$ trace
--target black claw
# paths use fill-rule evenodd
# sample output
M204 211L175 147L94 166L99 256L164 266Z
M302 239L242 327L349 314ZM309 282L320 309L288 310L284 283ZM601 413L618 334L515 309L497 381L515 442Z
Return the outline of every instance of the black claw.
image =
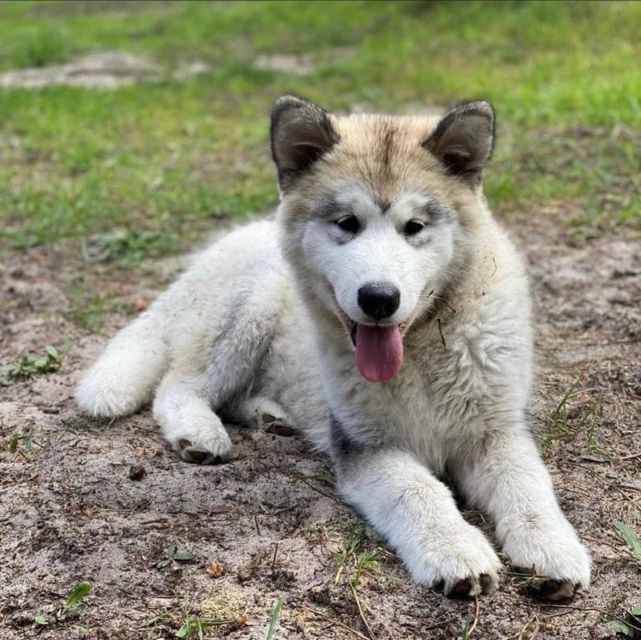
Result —
M208 464L208 460L211 456L207 452L203 451L192 450L188 452L190 457L190 462L198 464Z
M532 595L540 599L547 600L572 600L580 587L581 586L573 583L571 593L560 593L568 583L561 580L551 579L534 581L530 586L530 591Z
M190 458L189 462L200 465L204 466L209 465L216 465L221 464L227 462L228 458L227 456L215 455L207 452L201 451L189 451Z
M550 579L544 581L540 586L540 590L542 594L547 595L553 594L557 592L561 586L561 584L558 580Z
M484 594L490 591L492 587L492 579L490 575L486 574L481 574L479 579L482 591Z
M273 434L284 437L291 437L296 434L296 430L288 425L281 422L275 419L273 422L267 423L266 430L265 428L266 433Z
M449 598L450 597L455 598L468 597L472 588L471 580L467 578L458 581L447 594Z

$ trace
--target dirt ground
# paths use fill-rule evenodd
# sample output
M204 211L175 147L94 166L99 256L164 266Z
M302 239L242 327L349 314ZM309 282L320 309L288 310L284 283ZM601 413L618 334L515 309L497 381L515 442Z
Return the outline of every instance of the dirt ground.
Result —
M395 638L574 639L610 637L604 622L641 603L641 569L630 557L615 525L622 520L641 533L641 442L638 437L641 390L641 238L631 232L573 241L571 229L563 224L569 213L560 207L505 222L529 259L536 313L538 369L534 418L562 506L594 556L593 586L570 604L551 606L532 597L523 578L505 573L499 591L476 602L451 600L434 591L413 585L391 551L378 552L381 561L367 568L354 591L355 560L381 544L335 496L327 460L308 452L300 438L234 429L235 455L227 465L202 467L181 462L163 442L147 410L111 424L97 424L78 414L71 397L77 376L106 343L107 336L130 319L124 312L107 314L103 336L81 329L70 311L75 303L64 295L72 282L114 296L121 309L139 308L165 286L177 270L177 260L149 262L140 267L85 267L78 261L79 249L70 243L6 255L0 270L1 362L15 362L26 352L41 353L45 345L62 346L70 337L75 340L59 371L22 380L0 390L0 632L1 640L93 638L119 640L174 638L189 614L224 623L204 631L204 638L265 638L274 603L280 595L284 604L275 639ZM85 614L54 619L69 593L81 579L92 584ZM156 566L171 545L193 554L193 561ZM35 625L36 615L46 616L49 625ZM483 525L479 514L469 512L470 521Z

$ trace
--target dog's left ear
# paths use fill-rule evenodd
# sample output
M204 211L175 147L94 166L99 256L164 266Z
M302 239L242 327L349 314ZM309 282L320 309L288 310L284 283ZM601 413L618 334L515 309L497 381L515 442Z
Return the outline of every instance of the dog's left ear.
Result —
M312 102L292 96L282 96L273 106L271 114L271 144L272 156L278 171L278 179L281 189L285 192L291 187L298 177L308 170L340 140L334 128L327 112Z
M480 183L483 169L492 154L495 136L495 117L492 105L484 100L458 105L447 112L438 123L432 134L421 145L435 155L446 168L448 173L460 177L473 187Z

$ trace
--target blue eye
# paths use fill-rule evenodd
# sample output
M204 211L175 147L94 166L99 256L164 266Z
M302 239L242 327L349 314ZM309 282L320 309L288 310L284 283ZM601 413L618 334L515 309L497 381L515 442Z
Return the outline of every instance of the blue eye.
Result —
M404 228L404 232L406 236L412 236L418 234L425 227L424 223L418 220L409 220L406 224Z
M349 233L355 234L361 229L360 224L356 216L352 215L347 215L335 221L336 226L337 226L342 230Z

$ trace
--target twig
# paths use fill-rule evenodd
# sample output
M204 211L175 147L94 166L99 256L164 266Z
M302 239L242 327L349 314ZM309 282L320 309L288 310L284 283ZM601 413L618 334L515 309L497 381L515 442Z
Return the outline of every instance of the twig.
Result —
M524 640L526 632L530 626L530 624L534 622L535 626L534 625L533 630L528 640L534 640L534 639L538 633L540 626L540 624L536 615L530 617L521 631L518 636L517 640Z
M336 497L316 487L309 482L304 476L297 474L290 474L295 478L301 481L309 487L320 494L340 504L344 504Z
M617 485L609 483L608 482L608 486L615 489L627 500L637 509L641 509L641 508L637 502L638 499L635 499L630 496L625 492Z
M271 570L272 574L274 573L275 569L276 560L279 546L277 541L274 546L274 551L272 559Z
M470 637L477 626L479 619L479 614L480 606L478 597L475 597L475 611L473 623L468 632L468 637Z
M443 334L441 320L440 318L437 318L437 323L438 329L442 343L444 348L447 348L446 342Z
M258 518L256 514L254 514L254 521L256 530L258 535L260 536L262 535L261 532L260 526L258 520Z
M628 460L639 458L641 457L641 452L638 452L638 453L626 455L619 458L619 461L623 461Z
M373 640L375 640L375 636L371 628L368 623L363 611L359 598L353 585L350 580L349 585L351 590L359 612L361 618L368 632L369 637Z
M641 487L636 487L632 485L622 484L618 485L613 485L623 489L628 489L634 491L641 492Z
M579 459L589 462L601 464L611 464L610 460L587 455L581 455Z
M581 607L569 605L564 605L548 603L543 603L537 606L541 607L539 608L548 607L573 610L584 612L596 612L623 623L632 628L638 631L641 631L641 627L634 624L629 620L625 620L605 610L593 607Z
M424 632L440 628L444 625L447 625L456 621L459 621L457 617L442 619L433 624L426 627L422 627L422 632Z
M307 606L303 604L303 608L345 629L349 631L357 637L361 638L363 640L370 640L369 638L351 627L327 615L320 611Z

